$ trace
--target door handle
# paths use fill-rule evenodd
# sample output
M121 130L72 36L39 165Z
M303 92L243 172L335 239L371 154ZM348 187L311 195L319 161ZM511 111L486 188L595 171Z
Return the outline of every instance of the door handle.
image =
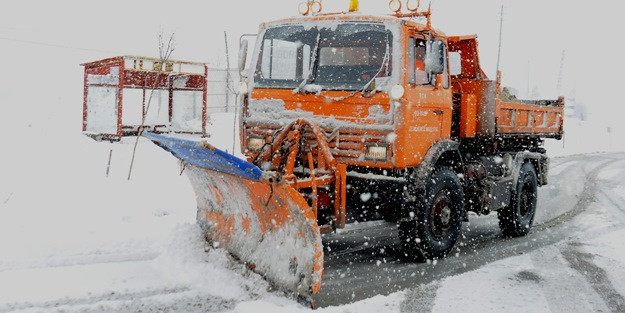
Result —
M436 115L442 115L444 114L443 110L435 110L432 112Z

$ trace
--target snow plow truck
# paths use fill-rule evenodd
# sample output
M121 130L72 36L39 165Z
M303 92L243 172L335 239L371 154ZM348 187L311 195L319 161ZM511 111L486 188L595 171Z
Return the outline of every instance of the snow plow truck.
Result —
M143 135L181 160L197 196L198 221L210 243L226 250L277 286L302 296L312 295L321 289L324 265L323 234L333 232L357 221L382 219L397 224L401 257L409 261L443 258L450 253L461 235L461 227L471 211L481 215L497 212L500 228L505 236L524 236L530 231L537 206L537 188L547 184L549 160L543 147L545 137L559 139L563 136L563 99L534 101L520 100L501 86L501 73L493 80L488 78L480 66L477 36L449 36L431 26L430 10L404 9L400 1L389 2L392 12L388 17L357 14L357 4L352 3L349 13L322 13L321 2L309 1L299 6L303 16L261 24L250 61L246 41L242 40L239 62L241 71L239 124L241 148L246 160L217 149L203 140L177 136L169 125L127 132L121 117L121 98L112 102L118 117L112 136ZM114 88L145 88L148 80L169 91L173 80L175 88L196 90L200 103L206 82L201 81L203 70L198 70L199 79L186 79L185 84L175 84L181 74L159 65L146 71L164 79L136 79L142 70L121 57L117 71L102 71L103 63L85 64L85 98L84 131L89 132L89 113L100 97L87 95L98 85L86 86L97 75L109 77ZM204 94L204 107L200 132L204 131L206 99ZM170 122L173 109L170 95Z

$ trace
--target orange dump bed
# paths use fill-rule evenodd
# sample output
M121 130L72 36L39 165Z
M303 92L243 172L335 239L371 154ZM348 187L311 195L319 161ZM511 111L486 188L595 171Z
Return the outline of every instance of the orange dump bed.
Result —
M454 90L461 98L460 136L465 138L502 136L503 137L525 136L561 139L563 133L564 99L531 101L511 99L497 91L496 82L484 80L480 81L473 80L471 81L456 81Z
M530 102L522 101L510 101L498 100L496 103L496 131L500 134L507 134L534 135L542 137L559 138L563 135L563 116L564 102L562 98L555 101L534 101Z
M454 94L461 100L460 136L467 138L487 136L527 136L549 138L561 138L563 134L564 99L552 100L526 101L517 99L500 86L501 74L496 81L489 79L481 68L478 53L477 35L468 36L452 36L447 38L450 54L457 54L459 72L452 76L452 85Z

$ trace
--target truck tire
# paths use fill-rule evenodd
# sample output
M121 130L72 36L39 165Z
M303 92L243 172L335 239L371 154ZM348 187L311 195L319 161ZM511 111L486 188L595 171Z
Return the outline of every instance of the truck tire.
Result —
M530 231L534 220L537 203L537 187L538 185L536 172L531 163L527 162L521 167L518 178L516 189L512 191L511 200L510 204L506 207L498 211L499 226L503 234L508 237L519 237L527 235Z
M461 183L456 173L449 168L445 167L435 171L428 180L422 195L412 207L415 207L409 215L413 218L409 221L401 221L399 227L399 235L401 243L401 253L404 258L411 261L421 261L425 259L432 259L443 258L451 252L460 236L464 213L464 195Z

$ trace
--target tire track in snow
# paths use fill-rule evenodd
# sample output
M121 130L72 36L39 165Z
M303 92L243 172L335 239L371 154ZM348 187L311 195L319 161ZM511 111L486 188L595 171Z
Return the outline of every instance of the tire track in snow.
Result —
M610 213L616 218L625 226L625 203L620 202L614 197L613 193L602 188L600 191L601 197L611 204L606 208L610 209ZM606 186L614 187L619 186L623 184L622 180L618 178L611 179L603 179ZM621 163L625 163L625 160L621 160Z
M10 303L0 307L0 312L7 312L19 310L31 310L36 309L47 310L70 306L83 306L96 304L102 302L125 301L129 301L161 295L168 295L185 292L190 290L189 287L179 287L175 288L163 288L126 293L110 292L98 295L80 298L65 298L47 301L37 302Z
M593 262L594 255L589 253L583 252L579 250L579 244L571 243L563 250L563 255L571 267L584 277L596 292L603 300L611 311L617 313L625 312L625 297L618 292L613 285L606 271Z
M569 267L561 265L568 263L562 252L562 245L556 245L552 247L547 247L534 252L529 256L536 269L531 271L542 278L542 282L536 286L541 288L548 305L552 312L607 312L608 308L605 302L586 281L585 277L576 272ZM575 297L568 293L562 291L575 290Z
M625 312L625 297L616 290L608 273L594 262L596 255L583 251L583 244L576 241L568 243L561 253L572 269L582 276L592 288L595 294L600 297L611 312ZM623 226L625 226L625 208L623 203L616 200L611 192L604 187L599 189L597 193L606 203L601 208L607 209L607 213L617 220ZM612 187L622 185L622 181L618 179L601 179L604 186ZM604 167L603 171L608 170L610 166L616 163L623 163L623 159L615 162L611 162L608 166ZM600 172L595 175L599 176Z
M108 308L104 311L108 313L149 312L174 312L195 313L218 312L225 312L233 310L237 303L235 300L227 300L212 296L196 295L194 296L187 296L167 301L154 301L153 299L147 298L126 302L113 308ZM99 313L103 311L99 308L93 309L84 309L76 310L82 313L87 312Z
M147 252L135 253L132 252L128 253L94 253L78 254L59 258L49 257L45 259L36 259L32 261L13 260L7 261L0 261L0 272L28 269L55 268L88 265L131 262L150 261L155 259L162 253L146 251Z
M600 193L603 198L610 204L606 207L611 210L610 211L609 213L614 217L619 220L619 222L625 226L625 207L623 207L623 204L614 199L613 196L604 190L601 190Z
M619 312L625 312L625 300L613 286L606 272L593 262L594 255L580 251L580 245L576 240L565 244L551 247L532 253L531 258L534 265L545 273L555 276L549 283L540 285L542 289L549 295L545 297L554 311L573 312L577 311L600 312L608 311ZM625 227L625 212L617 202L600 186L609 186L618 185L619 182L605 180L598 177L615 164L623 163L623 159L614 159L601 165L598 169L594 169L589 177L588 189L584 190L583 194L588 196L580 199L579 206L572 211L548 222L546 224L559 224L567 222L578 215L593 203L598 203L598 197L611 203L608 213L618 220ZM580 230L585 239L599 236L613 231L613 227L608 226L600 230ZM560 291L577 289L577 297L567 297ZM567 271L574 270L578 277L573 276ZM557 277L570 277L570 280L561 280ZM562 267L561 264L569 264L569 267Z
M586 178L582 191L573 209L565 212L557 217L535 226L534 231L542 231L570 221L588 208L591 204L595 202L598 191L598 176L602 170L619 161L622 159L611 159L591 169L589 174Z
M378 227L361 231L360 236L372 239L355 241L345 249L353 251L352 255L341 255L338 259L328 255L326 263L328 267L321 292L314 297L318 306L340 305L368 298L380 294L385 295L421 284L427 284L431 282L477 269L485 265L508 257L533 251L559 242L566 238L576 229L567 223L586 210L596 199L598 173L604 168L622 159L622 155L600 155L602 160L588 160L589 165L600 163L589 170L580 196L572 209L557 217L535 226L534 230L525 238L502 238L498 229L489 229L482 233L468 233L469 242L458 248L458 254L430 264L414 264L401 262L396 256L396 238L394 246L378 246L374 242L383 243L396 237L394 232L380 232ZM584 161L584 156L575 157L572 161ZM366 241L368 246L362 247ZM354 233L352 238L357 238Z

